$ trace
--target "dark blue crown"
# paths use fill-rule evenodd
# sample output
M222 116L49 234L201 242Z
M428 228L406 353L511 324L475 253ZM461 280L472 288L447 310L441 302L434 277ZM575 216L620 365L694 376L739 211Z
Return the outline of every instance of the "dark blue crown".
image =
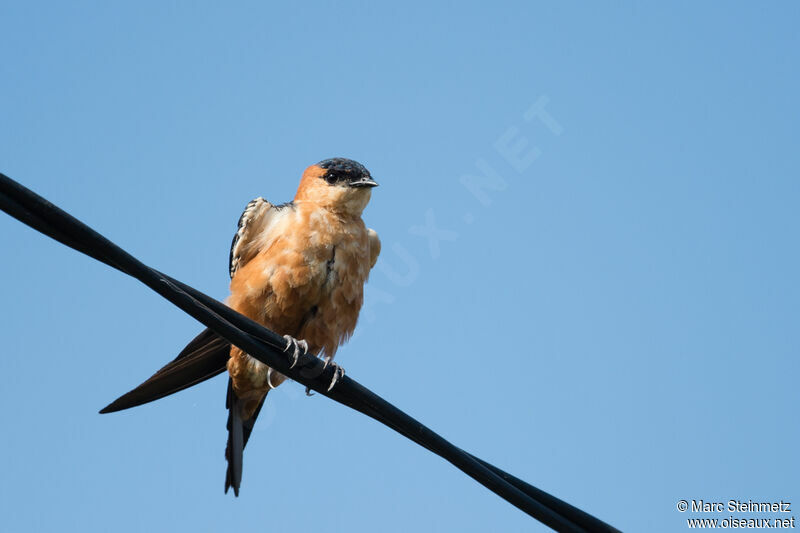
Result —
M353 160L345 158L331 158L319 162L318 167L338 173L346 173L355 176L370 176L369 171L361 164Z
M363 184L364 180L368 180L372 183L370 173L363 165L353 160L344 158L332 158L321 161L317 165L326 170L326 173L321 177L331 184L349 184L355 186Z

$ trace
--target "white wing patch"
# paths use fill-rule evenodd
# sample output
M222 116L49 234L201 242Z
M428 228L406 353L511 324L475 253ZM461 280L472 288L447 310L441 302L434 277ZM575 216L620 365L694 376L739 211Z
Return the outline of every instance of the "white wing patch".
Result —
M273 225L281 211L294 206L290 203L276 206L271 204L261 196L249 202L239 220L237 231L233 238L229 260L229 272L232 279L237 270L258 254L260 246L265 240L260 238Z

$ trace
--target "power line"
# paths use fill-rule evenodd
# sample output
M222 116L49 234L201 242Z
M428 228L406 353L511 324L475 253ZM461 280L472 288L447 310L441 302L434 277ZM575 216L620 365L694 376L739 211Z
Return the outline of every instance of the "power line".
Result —
M64 244L137 279L190 315L248 354L301 384L380 422L443 458L510 503L556 531L571 532L617 532L612 526L462 450L348 376L344 376L331 391L327 390L335 371L333 365L325 366L319 358L303 353L294 366L284 338L199 291L146 265L89 227L45 199L0 172L0 209L40 232Z

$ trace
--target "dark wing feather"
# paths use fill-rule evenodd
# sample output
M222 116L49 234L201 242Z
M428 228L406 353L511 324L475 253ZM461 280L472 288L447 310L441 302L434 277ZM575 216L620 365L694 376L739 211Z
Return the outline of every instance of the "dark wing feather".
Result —
M159 399L204 381L225 371L230 349L230 343L208 328L191 341L180 353L175 359L162 368L142 384L119 398L100 411L100 413L108 413L130 408Z
M122 396L99 412L108 413L133 407L159 399L194 385L225 371L231 345L211 330L206 329L186 346L177 357L136 388ZM229 260L231 278L240 266L244 265L258 253L260 241L256 237L260 236L277 217L273 216L280 211L283 206L274 207L260 196L249 203L240 217L237 230L232 243Z
M118 411L153 401L187 388L219 374L225 370L230 350L230 344L207 328L186 346L176 358L135 389L122 396L99 412L106 413ZM229 258L229 271L232 278L238 269L257 255L261 246L267 242L263 237L285 207L294 208L292 203L274 206L260 197L248 203L238 222L238 227L232 242ZM263 399L250 419L242 421L239 400L234 393L229 379L227 399L229 414L227 425L229 434L226 452L228 467L226 475L225 493L231 486L238 497L242 474L243 451L248 441L257 418L264 403Z

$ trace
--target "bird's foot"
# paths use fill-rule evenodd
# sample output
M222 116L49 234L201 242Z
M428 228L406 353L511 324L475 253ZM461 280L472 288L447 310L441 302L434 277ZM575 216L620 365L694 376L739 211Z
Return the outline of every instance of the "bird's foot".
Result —
M293 368L298 363L301 348L303 350L302 354L307 354L308 350L308 343L304 340L299 340L289 335L284 335L283 338L287 340L287 345L283 352L287 352L293 348L292 355L292 363L289 368Z
M344 377L345 373L345 369L341 366L334 362L332 357L324 357L325 363L323 367L323 371L330 363L334 368L334 373L330 384L327 390L329 392L331 391L339 380Z
M341 366L334 362L333 363L332 357L325 357L321 359L323 359L324 363L322 369L323 372L326 369L328 365L332 365L334 368L334 373L330 384L327 389L328 393L332 390L339 380L343 378L345 374L345 369ZM307 396L312 396L314 395L309 387L306 387L306 392L305 390Z
M270 390L274 389L278 386L273 384L272 379L273 370L271 367L267 369L266 379L266 383L268 386Z

